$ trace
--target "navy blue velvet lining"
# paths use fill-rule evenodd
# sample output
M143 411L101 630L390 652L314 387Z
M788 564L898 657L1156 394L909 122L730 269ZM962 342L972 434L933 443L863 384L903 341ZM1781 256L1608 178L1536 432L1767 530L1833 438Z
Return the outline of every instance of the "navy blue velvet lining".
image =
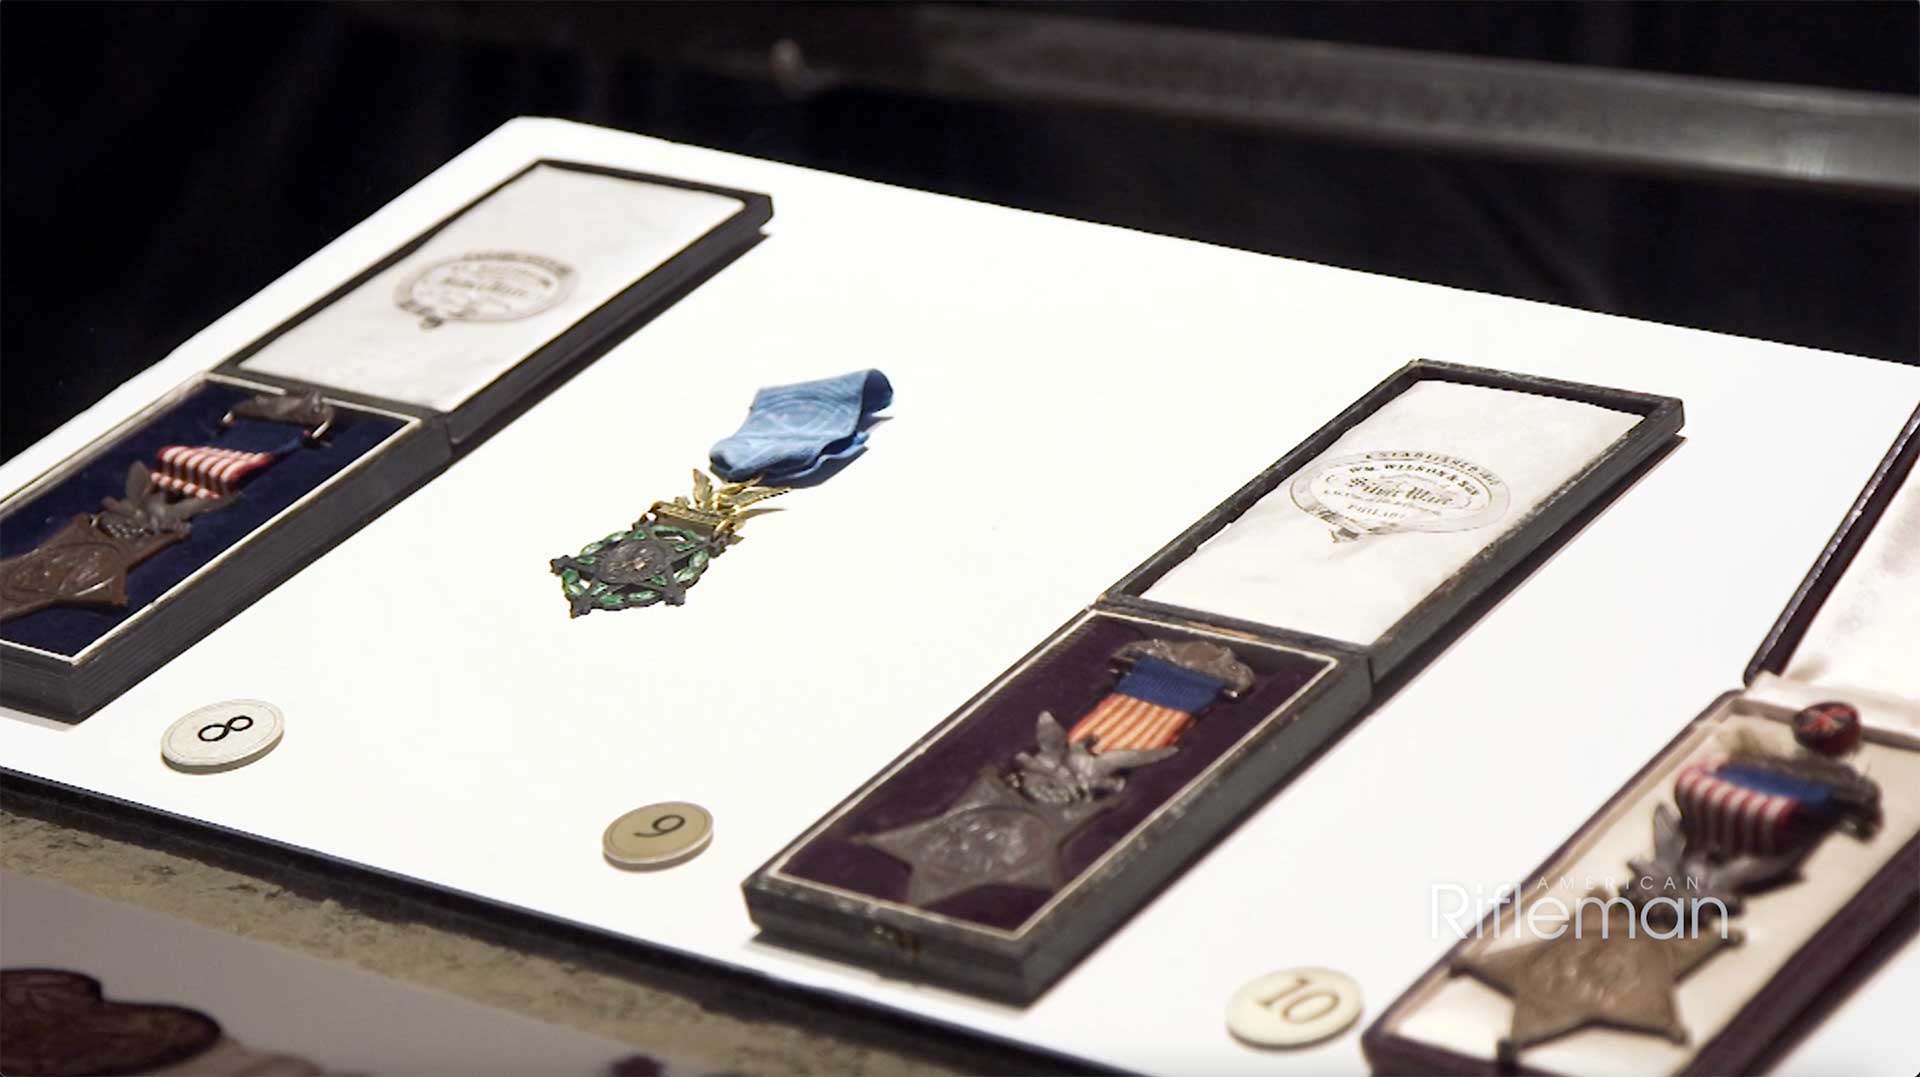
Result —
M1173 629L1098 615L1056 643L1049 652L876 790L832 829L796 852L783 869L787 874L886 900L904 901L910 872L908 865L881 850L851 839L934 817L957 799L985 768L1004 772L1016 752L1033 749L1036 718L1045 709L1067 728L1114 688L1109 656L1126 642L1151 638L1178 641L1195 637ZM1234 650L1259 675L1255 686L1239 700L1209 706L1180 740L1176 756L1131 772L1115 807L1089 820L1065 844L1061 863L1069 878L1082 872L1210 764L1239 743L1249 730L1318 674L1328 663L1312 656L1242 644ZM1037 888L989 885L954 895L930 907L943 915L1011 931L1030 917L1051 895Z
M324 442L295 449L246 481L228 505L193 518L190 537L149 558L130 573L126 608L50 608L0 624L0 638L62 655L74 655L310 491L382 443L403 426L402 420L342 408ZM99 510L103 497L123 495L128 469L136 461L153 468L158 449L169 444L214 445L221 437L220 421L229 409L252 395L241 388L206 382L95 456L79 470L0 519L0 557L25 553L66 525L74 516Z

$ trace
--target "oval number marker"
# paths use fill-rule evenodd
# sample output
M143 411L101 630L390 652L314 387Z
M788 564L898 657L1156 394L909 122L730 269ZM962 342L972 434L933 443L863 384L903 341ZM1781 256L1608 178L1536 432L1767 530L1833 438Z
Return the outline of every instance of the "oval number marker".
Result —
M688 802L665 802L646 806L624 814L609 825L603 835L603 852L607 859L618 866L632 868L655 868L680 863L696 855L710 843L713 829L711 814L702 808Z
M1300 967L1267 974L1248 983L1234 994L1227 1009L1227 1023L1232 1034L1246 1043L1266 1047L1300 1046L1329 1038L1352 1026L1362 1010L1358 986L1348 975L1326 968Z
M278 744L284 731L284 716L276 706L259 700L233 700L199 708L174 722L163 735L161 748L163 759L175 769L203 773L231 769L247 764L269 752Z

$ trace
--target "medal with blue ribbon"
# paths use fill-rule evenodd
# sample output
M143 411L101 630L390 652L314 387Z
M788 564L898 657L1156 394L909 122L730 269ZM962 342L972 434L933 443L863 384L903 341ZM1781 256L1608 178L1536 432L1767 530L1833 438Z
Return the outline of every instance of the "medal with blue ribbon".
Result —
M838 377L759 390L739 431L716 443L709 452L712 476L695 469L691 495L656 502L628 527L584 546L578 554L552 559L550 569L558 577L572 617L602 610L685 603L687 590L700 579L714 558L739 540L738 527L750 517L773 510L758 504L796 488L823 482L865 450L869 426L892 399L892 386L879 370L863 370Z

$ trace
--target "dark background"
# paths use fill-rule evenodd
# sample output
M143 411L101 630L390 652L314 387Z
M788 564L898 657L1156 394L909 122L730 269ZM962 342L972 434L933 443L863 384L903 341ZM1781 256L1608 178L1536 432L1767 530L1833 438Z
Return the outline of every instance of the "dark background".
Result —
M2 453L11 457L508 118L522 113L559 116L974 198L1328 263L1640 317L1911 362L1920 361L1920 206L1914 199L1498 159L1472 153L1239 130L1072 106L1020 106L869 87L794 97L766 70L734 62L769 40L887 16L885 9L772 5L50 4L0 4L0 253ZM1031 5L1011 10L1381 46L1913 95L1920 92L1920 29L1914 4L1300 4Z

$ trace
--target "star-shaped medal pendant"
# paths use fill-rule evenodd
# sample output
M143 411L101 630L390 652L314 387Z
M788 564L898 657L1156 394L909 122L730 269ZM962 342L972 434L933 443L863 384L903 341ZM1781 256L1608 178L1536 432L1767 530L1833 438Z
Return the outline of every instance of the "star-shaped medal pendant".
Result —
M1126 750L1093 754L1084 742L1069 743L1065 729L1046 711L1037 718L1035 751L1017 753L1011 771L983 770L966 792L936 818L854 839L882 850L911 866L907 902L923 908L975 887L996 884L1057 890L1067 879L1060 861L1061 848L1080 826L1115 803L1111 796L1125 786L1120 773L1170 757L1178 749Z
M935 818L861 839L911 865L907 902L923 908L975 887L995 883L1052 890L1065 882L1057 848L1077 823L1099 810L1100 804L1072 819L1056 806L1030 803L1011 788L993 772L984 772L946 812Z
M694 495L656 503L627 529L587 545L578 553L550 560L551 571L559 576L572 618L597 610L615 610L663 603L683 605L688 588L702 576L712 559L740 538L735 531L741 522L769 509L748 509L750 505L785 492L785 488L765 487L753 481L715 485L704 473L694 471Z
M553 559L551 569L562 578L563 591L569 599L570 615L577 617L597 609L611 609L665 602L675 606L685 602L686 588L698 579L717 550L709 537L644 518L625 531L584 547L580 554Z
M125 607L128 572L151 556L186 538L192 528L186 521L218 504L214 501L195 498L171 500L144 465L136 463L129 469L124 498L105 498L102 511L75 516L59 531L31 551L0 561L0 622L53 606L94 607Z
M1634 923L1631 903L1597 894L1579 904L1578 924L1567 924L1559 937L1455 960L1452 971L1471 975L1513 998L1514 1010L1509 1032L1499 1043L1500 1058L1510 1061L1518 1051L1596 1023L1665 1037L1682 1044L1688 1039L1673 995L1677 982L1721 948L1739 942L1739 934L1729 929L1723 939L1721 920L1702 921L1697 932L1688 930L1666 940L1649 935L1645 924Z

